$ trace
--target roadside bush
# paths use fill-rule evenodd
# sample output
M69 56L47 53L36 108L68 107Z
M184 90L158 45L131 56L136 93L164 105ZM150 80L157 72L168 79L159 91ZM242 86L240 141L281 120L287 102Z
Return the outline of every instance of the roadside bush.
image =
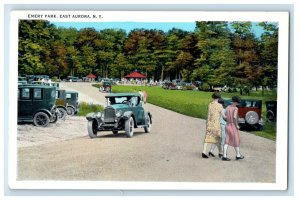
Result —
M208 92L210 89L210 88L209 84L205 83L203 83L200 87L199 85L199 90L206 91Z
M76 115L81 116L85 116L89 113L94 112L98 112L103 111L104 107L103 109L103 106L96 104L92 104L83 102L78 106L80 106L79 113Z
M56 76L55 76L51 78L51 81L54 82L60 82L61 80Z
M183 89L186 90L193 90L194 89L193 86L184 86Z
M103 84L102 83L96 83L98 84L93 84L91 85L97 88L100 88Z

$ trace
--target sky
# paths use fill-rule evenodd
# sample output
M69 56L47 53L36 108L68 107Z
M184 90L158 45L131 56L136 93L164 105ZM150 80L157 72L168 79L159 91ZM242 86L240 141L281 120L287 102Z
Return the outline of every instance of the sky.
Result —
M99 31L105 29L123 29L128 33L132 30L136 28L152 29L156 29L161 30L165 32L167 32L173 28L176 28L181 29L187 31L194 31L195 27L195 22L100 22L102 23L96 22L51 22L58 27L70 28L71 27L75 28L79 30L83 28L95 28L95 30ZM252 29L253 32L255 33L256 37L260 37L260 35L264 32L262 28L258 26L257 27L257 23L254 23Z

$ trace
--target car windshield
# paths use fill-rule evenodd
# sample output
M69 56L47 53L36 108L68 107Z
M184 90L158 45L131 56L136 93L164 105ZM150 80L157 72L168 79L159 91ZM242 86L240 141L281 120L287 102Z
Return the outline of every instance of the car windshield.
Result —
M111 97L107 99L108 101L108 105L112 105L117 104L127 103L130 99L130 97Z

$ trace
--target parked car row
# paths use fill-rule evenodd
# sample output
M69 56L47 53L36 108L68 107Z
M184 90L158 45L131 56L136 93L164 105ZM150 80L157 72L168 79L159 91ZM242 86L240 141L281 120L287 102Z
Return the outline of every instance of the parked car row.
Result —
M173 82L169 81L164 81L162 85L162 88L166 89L175 90L197 90L197 85L196 87L195 83L189 83L176 80L172 81Z
M67 115L75 115L79 111L78 94L77 92L74 92L62 90L57 87L43 84L36 84L26 84L18 85L18 122L32 122L36 126L46 127L50 123L55 123L59 119L65 119Z

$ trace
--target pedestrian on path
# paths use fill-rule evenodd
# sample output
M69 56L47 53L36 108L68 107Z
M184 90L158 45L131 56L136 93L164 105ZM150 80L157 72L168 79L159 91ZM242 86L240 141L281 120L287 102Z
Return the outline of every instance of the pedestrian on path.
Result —
M225 110L226 106L225 103L223 99L219 99L219 101L218 101L223 107L223 109L221 113L220 120L221 130L222 134L221 138L222 136L221 144L222 152L224 152L224 148L226 136L226 124L227 126L225 111L226 113L226 108Z
M208 158L207 154L206 153L208 144L212 144L208 155L212 157L216 157L215 156L213 152L216 146L217 148L218 146L219 153L219 157L222 157L223 151L222 153L221 144L221 134L220 117L223 109L222 105L217 101L222 97L219 93L215 93L211 96L213 100L209 103L208 108L208 115L206 125L206 133L204 141L203 151L202 154L202 158Z
M236 96L232 97L232 104L227 107L226 110L226 117L227 121L226 130L226 136L224 148L224 153L222 159L224 161L230 161L230 160L227 156L227 152L228 146L233 146L236 152L236 160L244 159L244 156L241 155L239 147L240 147L239 131L238 131L240 127L239 128L238 121L238 110L237 106L241 101L240 97Z

